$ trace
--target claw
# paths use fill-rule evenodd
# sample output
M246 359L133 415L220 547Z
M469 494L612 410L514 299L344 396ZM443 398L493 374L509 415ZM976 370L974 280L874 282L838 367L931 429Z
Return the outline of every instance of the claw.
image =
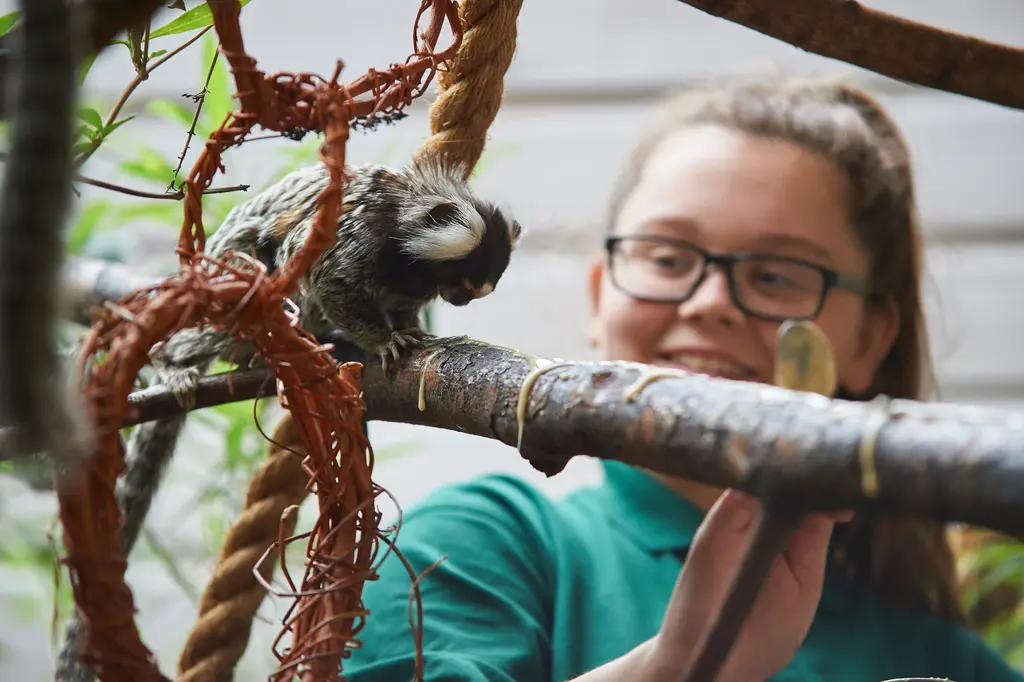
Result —
M164 377L164 383L181 408L186 412L195 409L199 376L199 370L193 367L167 372Z
M401 358L401 351L421 346L425 332L417 327L393 331L390 335L389 340L380 346L377 351L380 358L385 375L390 375L391 360L396 362Z

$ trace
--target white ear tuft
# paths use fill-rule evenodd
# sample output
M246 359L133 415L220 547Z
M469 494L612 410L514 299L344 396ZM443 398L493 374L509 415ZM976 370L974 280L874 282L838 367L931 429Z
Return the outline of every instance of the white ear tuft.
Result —
M520 223L514 219L510 219L508 223L509 235L512 248L515 249L522 237L523 233L523 229Z
M480 245L486 230L485 221L478 211L470 205L447 202L437 205L426 213L424 223L408 236L402 248L404 252L415 258L430 261L446 261L464 259Z

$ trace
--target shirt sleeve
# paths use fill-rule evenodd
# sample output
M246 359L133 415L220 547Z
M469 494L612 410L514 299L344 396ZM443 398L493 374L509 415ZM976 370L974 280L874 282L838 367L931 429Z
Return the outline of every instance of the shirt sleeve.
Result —
M554 600L554 570L546 528L550 503L526 483L506 476L493 476L470 483L446 487L404 514L396 544L417 575L444 557L419 583L423 609L423 652L425 677L433 682L492 682L535 681L548 679L552 604ZM393 550L379 565L379 579L366 582L362 597L368 612L363 629L357 635L362 644L343 663L342 675L351 682L388 682L412 679L416 648L410 623L409 596L413 578Z

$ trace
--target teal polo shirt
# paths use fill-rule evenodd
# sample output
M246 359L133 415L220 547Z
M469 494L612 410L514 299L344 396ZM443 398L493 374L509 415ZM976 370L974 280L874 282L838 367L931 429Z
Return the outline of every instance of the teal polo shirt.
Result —
M405 512L397 543L417 574L446 556L421 582L425 676L426 682L564 682L622 655L657 633L686 552L704 513L642 470L606 460L604 481L555 500L528 482L505 475L492 475L441 489ZM974 634L951 623L881 602L870 594L830 575L826 580L818 612L801 651L772 682L874 682L903 677L945 677L957 682L1024 682L1024 678ZM410 626L409 596L411 581L406 568L393 553L382 562L378 580L365 583L364 603L370 612L358 637L363 643L343 665L343 674L352 682L392 682L412 679L415 647Z

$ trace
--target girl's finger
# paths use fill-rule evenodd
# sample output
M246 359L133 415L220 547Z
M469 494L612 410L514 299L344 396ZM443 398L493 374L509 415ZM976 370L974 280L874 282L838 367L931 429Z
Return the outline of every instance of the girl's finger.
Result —
M785 557L796 580L808 589L816 589L822 580L828 552L830 538L836 522L833 514L815 513L808 516L794 534L785 552Z
M697 536L715 536L724 531L734 534L738 533L743 534L752 531L754 522L759 513L759 504L756 498L742 491L735 489L727 489L716 501L707 514L698 531ZM695 545L699 538L695 538Z

